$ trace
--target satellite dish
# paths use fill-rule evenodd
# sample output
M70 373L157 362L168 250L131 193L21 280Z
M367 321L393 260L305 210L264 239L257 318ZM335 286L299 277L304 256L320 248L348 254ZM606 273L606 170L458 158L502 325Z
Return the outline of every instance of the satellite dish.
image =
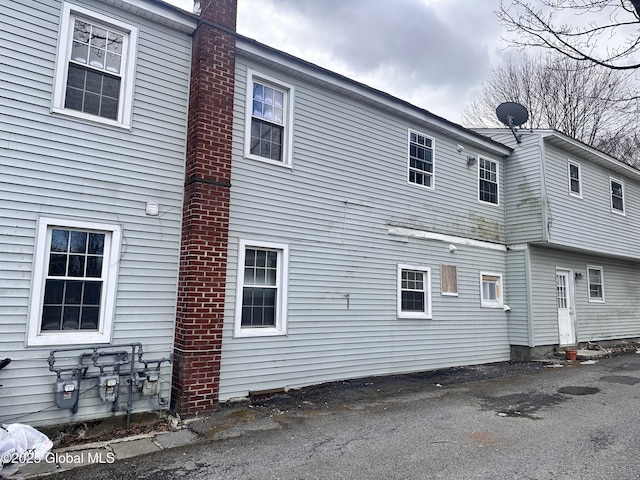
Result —
M516 128L524 124L528 120L529 116L527 109L521 104L513 102L503 102L496 109L496 115L501 122L511 129L511 131L519 144L521 141L520 136L516 134L515 126Z
M529 117L527 109L521 104L513 102L505 102L496 107L496 113L499 120L504 124L510 127L518 127L525 123Z

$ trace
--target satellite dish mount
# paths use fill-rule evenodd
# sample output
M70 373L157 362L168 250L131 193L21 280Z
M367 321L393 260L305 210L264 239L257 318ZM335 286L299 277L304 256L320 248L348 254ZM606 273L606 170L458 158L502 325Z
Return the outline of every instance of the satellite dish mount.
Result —
M521 142L521 135L516 134L516 128L524 124L528 120L529 116L527 109L521 104L513 102L503 102L496 109L496 114L499 120L508 127L509 127L519 145Z

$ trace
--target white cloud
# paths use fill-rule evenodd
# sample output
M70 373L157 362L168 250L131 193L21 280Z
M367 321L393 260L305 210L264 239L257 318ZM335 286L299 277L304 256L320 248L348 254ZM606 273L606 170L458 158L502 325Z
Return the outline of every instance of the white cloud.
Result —
M497 7L497 0L337 0L238 0L238 33L401 98L453 121L460 121L462 109L470 101L472 93L490 71L492 65L500 61L504 54L500 38L501 27L494 11ZM191 0L169 0L185 9L190 10Z

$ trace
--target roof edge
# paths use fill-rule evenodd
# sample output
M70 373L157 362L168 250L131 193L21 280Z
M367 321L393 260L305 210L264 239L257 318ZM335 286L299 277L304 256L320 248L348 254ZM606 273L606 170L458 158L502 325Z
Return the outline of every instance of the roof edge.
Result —
M244 36L236 33L237 43L237 49L272 62L279 63L317 78L322 81L336 85L347 91L366 97L380 104L428 122L438 129L480 147L491 150L500 155L507 156L512 152L512 148L474 131L439 116L431 112L392 95L307 61Z
M194 14L161 0L99 0L102 2L133 13L183 32L191 34L196 29L199 17Z

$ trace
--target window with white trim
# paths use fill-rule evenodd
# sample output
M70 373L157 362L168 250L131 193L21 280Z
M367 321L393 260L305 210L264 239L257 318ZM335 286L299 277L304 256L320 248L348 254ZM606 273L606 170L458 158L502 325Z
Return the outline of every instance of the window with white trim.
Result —
M432 138L411 130L409 132L408 165L408 182L430 188L434 188L434 142Z
M502 274L496 273L483 272L480 274L481 286L481 307L502 308L504 304L503 299Z
M248 336L261 336L282 335L286 334L286 309L288 265L288 246L284 244L244 240L240 240L239 244L237 288L235 323L235 336L239 337Z
M479 157L478 164L479 194L479 201L498 205L499 200L498 193L498 182L499 178L498 169L498 162L483 157Z
M56 65L53 111L85 119L92 120L120 127L130 128L133 96L135 57L137 45L137 28L81 7L64 2L63 13Z
M582 198L581 179L581 173L580 164L570 160L568 162L568 171L569 189L569 193L574 196Z
M247 113L245 137L245 156L279 165L290 166L292 162L291 157L291 126L293 95L293 86L282 83L249 70L248 74L247 95Z
M458 296L457 271L457 267L454 265L447 265L441 264L441 295L450 296Z
M431 319L431 275L430 268L426 267L406 265L398 265L397 270L397 314L398 318L406 318Z
M587 282L589 291L588 294L589 302L600 303L604 303L604 294L603 271L603 267L591 266L587 266Z
M623 214L625 213L624 200L624 186L622 181L615 179L610 177L610 184L611 206L611 210L614 212Z
M108 343L111 338L121 234L120 226L93 223L42 218L39 220L34 267L33 302L30 309L28 345L45 345Z

